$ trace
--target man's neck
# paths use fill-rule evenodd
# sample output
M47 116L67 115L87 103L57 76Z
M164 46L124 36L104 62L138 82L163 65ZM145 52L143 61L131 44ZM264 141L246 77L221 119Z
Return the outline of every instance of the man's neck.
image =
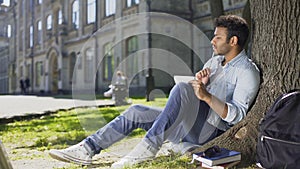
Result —
M222 66L224 66L225 65L238 55L242 50L233 50L231 51L225 55L223 56L225 57L223 61L222 62Z

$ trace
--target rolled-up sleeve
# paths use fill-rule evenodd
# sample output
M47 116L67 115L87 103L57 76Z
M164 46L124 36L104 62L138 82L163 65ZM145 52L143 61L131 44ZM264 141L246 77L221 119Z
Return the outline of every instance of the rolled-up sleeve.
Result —
M223 120L233 125L237 123L243 119L246 115L248 111L249 108L253 102L259 89L260 79L259 70L253 67L245 69L238 68L239 74L238 73L236 80L237 78L236 86L233 93L232 98L231 100L227 100L226 102L228 107L228 110L227 115Z

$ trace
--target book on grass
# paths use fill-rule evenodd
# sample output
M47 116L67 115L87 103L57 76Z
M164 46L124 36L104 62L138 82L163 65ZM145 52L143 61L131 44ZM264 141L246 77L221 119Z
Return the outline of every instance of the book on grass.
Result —
M220 152L218 152L214 154L210 157L205 157L203 152L195 153L193 155L193 161L196 160L202 163L204 163L208 165L209 166L213 166L217 165L231 162L236 161L240 161L241 159L241 153L236 151L225 149L227 148L220 148Z
M204 163L201 164L201 167L205 169L227 169L236 165L241 161L233 161L235 162L231 162L217 165L211 166L208 165Z
M180 82L186 82L186 83L190 81L195 79L195 76L189 76L175 75L174 78L174 80L176 84Z

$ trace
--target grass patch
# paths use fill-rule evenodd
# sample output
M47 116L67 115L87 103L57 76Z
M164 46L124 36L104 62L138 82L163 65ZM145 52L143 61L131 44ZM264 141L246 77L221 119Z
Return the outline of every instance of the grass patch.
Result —
M87 108L75 109L68 111L62 111L35 119L31 119L4 124L0 124L0 139L10 151L13 156L11 159L15 160L33 158L41 158L40 155L22 156L22 150L26 149L30 151L43 151L51 149L59 149L68 147L79 142L109 122L125 110L129 105L124 106L95 108ZM132 99L133 104L140 104L159 107L163 107L168 99L165 98L156 98L155 101L150 102L146 102L145 99ZM145 130L137 129L129 137L140 137L145 134Z
M108 123L126 109L129 105L126 106L95 108L84 108L67 111L62 111L36 119L17 121L6 124L0 124L0 138L7 148L9 147L10 151L10 159L15 160L38 159L51 157L43 155L43 151L51 149L59 149L68 147L79 142L89 135L93 133L98 129ZM182 169L190 169L199 167L195 164L189 164L191 157L185 156L181 156L177 154L172 154L168 156L159 157L153 160L149 161L130 167L132 169L140 168L151 169L167 169L171 168ZM165 98L157 98L152 102L146 102L145 99L132 99L133 104L140 104L159 107L163 107L168 99ZM140 137L144 135L145 131L137 128L129 137ZM73 164L63 168L66 169L76 169L80 166ZM251 166L247 169L252 169L256 166ZM87 167L79 167L82 168L89 168ZM23 155L25 151L27 154Z
M35 119L20 121L0 125L0 138L5 145L10 148L11 160L23 160L35 158L51 158L43 155L41 152L51 149L61 149L77 143L103 126L124 111L124 110L130 106L126 106L112 107L96 108L76 109L68 111L62 111ZM185 156L181 156L174 154L168 155L170 156L159 157L153 160L142 163L130 168L163 169L175 168L178 169L188 169L197 168L196 164L189 164L192 158ZM135 104L140 104L159 107L163 107L168 99L164 98L157 98L152 102L146 102L145 99L134 99L131 101ZM145 130L137 129L129 137L140 137L145 134ZM77 169L79 165L72 165L63 168L66 169ZM28 155L24 156L24 148L28 153ZM88 168L87 166L82 168Z

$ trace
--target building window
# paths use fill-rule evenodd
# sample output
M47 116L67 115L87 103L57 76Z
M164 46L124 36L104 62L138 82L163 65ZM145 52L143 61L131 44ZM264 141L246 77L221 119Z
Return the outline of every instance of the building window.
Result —
M20 64L19 70L19 74L20 78L24 78L23 66L21 65Z
M7 25L7 37L10 38L11 36L12 29L11 25Z
M105 3L105 16L109 16L115 14L116 10L116 1L114 0L106 0Z
M76 79L76 71L79 71L76 69L74 69L76 64L76 56L75 52L72 52L70 56L70 60L69 64L70 62L69 68L70 66L69 73L70 79L70 83L75 83Z
M58 11L58 23L60 26L63 22L63 18L62 11L60 8Z
M41 44L42 42L42 22L39 20L37 24L38 31L37 34L37 40L38 44Z
M73 27L74 29L78 29L79 27L79 4L78 0L75 0L72 5L72 21Z
M2 5L6 6L10 6L10 0L4 0L0 1L1 2L3 3L0 3Z
M40 86L42 78L43 72L43 62L36 62L35 68L36 68L35 76L36 84L37 87Z
M94 76L93 67L93 66L94 50L92 48L88 48L85 53L85 64L84 69L85 81L88 82L92 82Z
M23 78L29 78L31 74L31 64L27 64L26 67L26 76Z
M139 0L127 0L127 7L130 7L134 5L139 4Z
M87 24L94 23L96 19L96 0L88 0L87 3Z
M29 34L30 38L29 39L29 47L33 47L33 42L34 44L33 39L34 41L33 37L34 38L33 34L34 36L33 31L33 27L31 24L29 31L30 31Z
M106 81L111 81L112 79L114 67L115 63L114 65L114 56L112 48L112 43L108 43L104 46L104 50L103 67L103 80Z
M47 18L47 30L53 29L52 28L52 15L48 15Z
M137 36L131 36L133 37L129 37L126 41L126 49L127 57L131 55L135 55L135 54L138 49L138 40ZM136 56L130 57L132 58L127 60L129 60L127 63L127 73L133 75L137 73L138 71L138 58ZM132 84L138 85L139 77L137 76L132 80Z

